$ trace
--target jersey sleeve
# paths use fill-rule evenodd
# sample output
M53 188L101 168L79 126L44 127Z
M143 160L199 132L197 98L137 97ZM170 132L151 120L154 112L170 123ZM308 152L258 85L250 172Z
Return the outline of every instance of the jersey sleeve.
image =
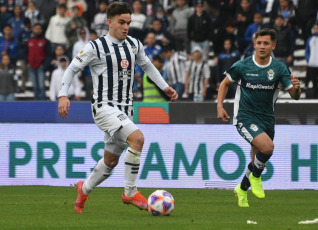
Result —
M285 64L282 64L282 68L281 77L282 75L280 82L282 86L283 86L285 90L288 90L293 87L293 86L291 82L291 78L290 76L291 72L290 71Z
M72 63L74 64L81 69L83 69L85 66L90 65L98 60L98 55L96 49L91 43L89 43L84 46L84 48L73 58Z
M224 74L228 77L231 82L234 82L240 79L241 78L240 69L240 65L241 61L237 61L239 62L234 63L231 67L224 72Z
M138 41L139 48L139 52L137 54L136 63L143 69L144 69L146 65L150 62L151 62L147 55L146 54L144 50L144 48L142 44Z

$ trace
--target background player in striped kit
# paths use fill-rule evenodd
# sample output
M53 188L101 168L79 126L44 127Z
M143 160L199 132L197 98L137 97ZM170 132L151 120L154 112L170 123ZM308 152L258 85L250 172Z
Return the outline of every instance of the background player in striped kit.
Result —
M189 64L187 68L185 83L185 93L190 96L189 97L189 98L195 100L193 101L199 102L203 101L206 95L206 92L210 76L210 70L207 62L202 59L202 48L199 46L195 46L192 51L193 55L193 59Z
M140 41L129 36L127 36L131 19L132 10L129 4L122 2L115 2L110 4L107 10L109 33L87 44L76 56L66 71L63 77L61 89L59 95L59 104L58 108L59 114L62 118L67 118L70 107L70 103L67 97L67 91L71 81L75 74L80 71L89 64L92 76L94 92L92 102L92 112L95 123L105 134L104 140L105 144L104 156L96 165L93 171L89 177L85 182L80 181L76 184L77 198L74 207L77 213L82 213L85 203L88 198L88 194L99 184L110 176L114 168L117 164L122 153L129 144L124 157L125 167L125 187L122 196L123 203L127 204L131 204L142 210L147 210L147 200L137 191L136 182L139 169L141 153L144 141L144 137L142 133L132 121L133 110L132 101L132 87L133 77L135 73L135 65L138 63L157 86L172 100L176 100L178 96L175 90L168 86L158 71L144 53L144 49Z
M273 141L275 132L274 127L275 123L274 110L274 104L277 99L280 86L285 88L293 99L299 100L301 92L299 80L291 74L285 64L271 57L271 52L276 48L276 32L271 29L262 29L255 33L254 45L256 54L236 63L225 72L226 76L220 86L218 94L218 106L217 104L218 117L223 121L227 122L229 117L223 106L224 99L229 87L232 82L238 81L238 86L236 92L234 106L234 114L233 123L242 137L251 144L252 156L252 161L249 163L242 181L234 190L238 200L239 207L249 207L247 196L247 191L250 186L253 194L258 198L265 198L265 194L262 186L261 175L274 150L274 145Z

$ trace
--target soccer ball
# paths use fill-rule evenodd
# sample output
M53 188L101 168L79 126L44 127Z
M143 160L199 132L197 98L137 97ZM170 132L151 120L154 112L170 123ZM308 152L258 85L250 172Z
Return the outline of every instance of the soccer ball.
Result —
M171 214L174 209L174 204L175 204L173 196L168 192L164 190L157 190L151 194L148 199L148 207L149 213L150 211L153 216L167 216Z

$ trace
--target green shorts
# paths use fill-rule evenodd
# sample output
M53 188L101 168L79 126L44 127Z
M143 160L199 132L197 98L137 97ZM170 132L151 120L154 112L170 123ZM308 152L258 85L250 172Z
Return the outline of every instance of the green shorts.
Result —
M252 144L253 139L260 134L264 132L265 132L273 141L275 132L274 128L274 124L270 124L251 119L249 120L239 120L237 123L236 127L239 133L245 140L251 144Z

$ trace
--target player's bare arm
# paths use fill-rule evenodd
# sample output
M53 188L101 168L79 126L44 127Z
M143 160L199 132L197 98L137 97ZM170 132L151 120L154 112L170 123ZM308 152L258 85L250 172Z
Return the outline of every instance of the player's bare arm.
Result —
M223 102L227 93L228 89L231 84L231 82L228 77L225 77L223 81L221 82L218 93L217 113L217 117L223 121L224 122L228 122L228 120L230 117L227 113L225 109L223 107Z
M61 96L60 98L59 96L58 110L59 116L64 119L68 117L68 111L70 108L70 103L69 99L65 96Z
M289 75L291 76L291 82L293 86L292 88L288 90L289 93L291 97L292 98L296 100L298 100L299 99L301 94L300 83L297 77L293 76L293 74Z
M171 87L166 87L164 90L165 94L171 98L171 101L174 101L178 99L178 95L176 91Z

